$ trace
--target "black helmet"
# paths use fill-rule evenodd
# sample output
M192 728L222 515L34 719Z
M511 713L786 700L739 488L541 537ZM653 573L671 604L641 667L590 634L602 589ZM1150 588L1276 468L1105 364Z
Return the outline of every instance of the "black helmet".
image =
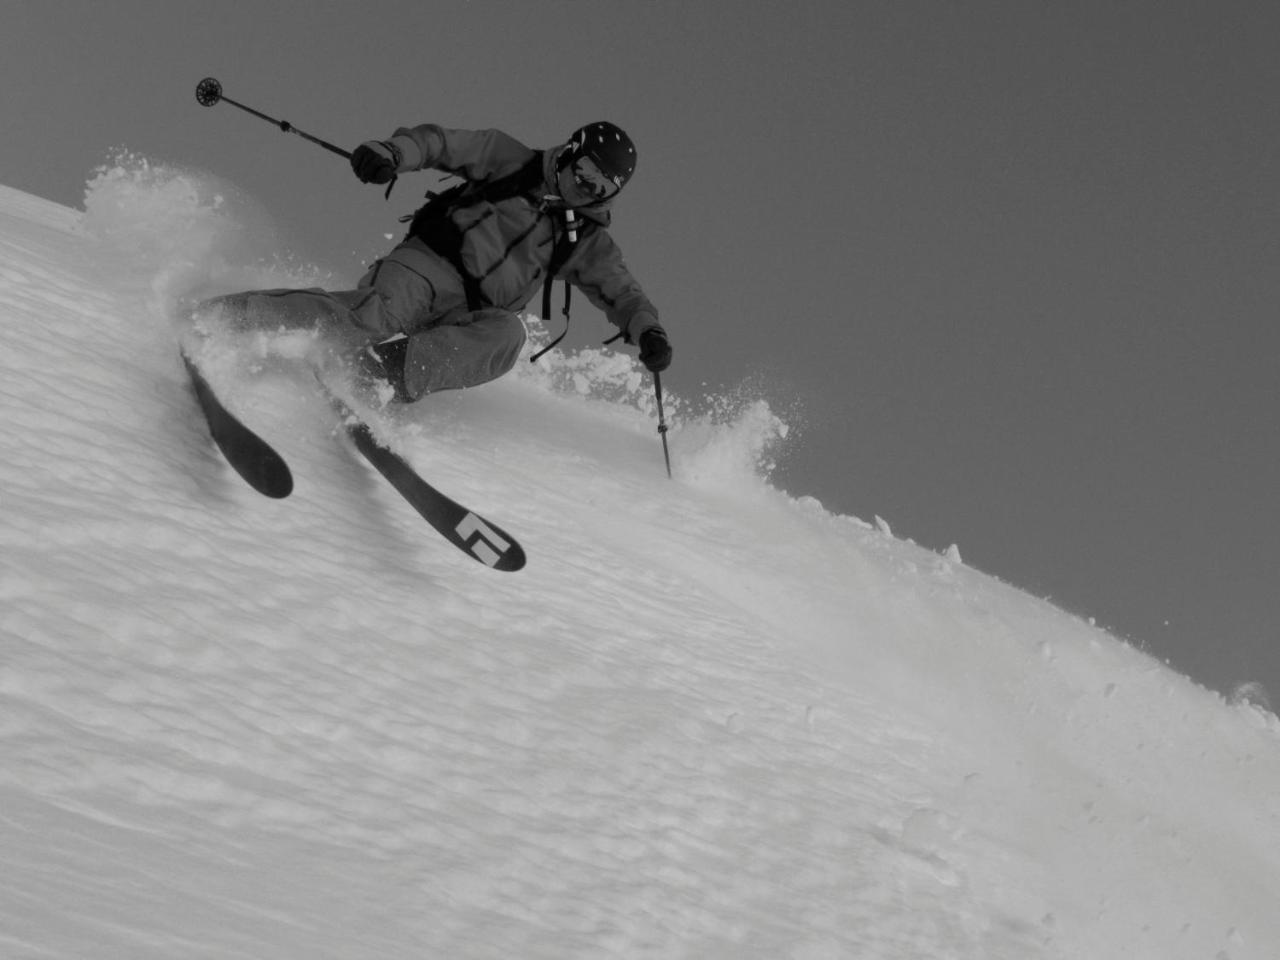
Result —
M589 157L598 169L621 189L633 175L636 162L636 151L632 142L625 132L615 125L606 121L599 121L575 130L557 164L562 170L580 157Z

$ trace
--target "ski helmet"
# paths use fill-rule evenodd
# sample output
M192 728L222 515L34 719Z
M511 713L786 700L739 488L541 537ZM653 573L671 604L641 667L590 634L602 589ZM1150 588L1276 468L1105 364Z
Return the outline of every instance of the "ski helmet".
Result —
M625 132L611 122L599 121L580 128L571 136L559 160L559 168L564 169L582 156L592 160L600 171L621 189L633 175L636 162L636 151L632 142Z

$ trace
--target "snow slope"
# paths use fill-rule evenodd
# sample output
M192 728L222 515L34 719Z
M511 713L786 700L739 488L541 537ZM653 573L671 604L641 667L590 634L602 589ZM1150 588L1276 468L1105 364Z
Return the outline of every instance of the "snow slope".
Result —
M0 187L0 957L21 958L553 958L582 957L1274 960L1280 949L1280 726L1270 713L1223 700L1087 624L945 556L773 489L757 474L782 426L762 402L729 405L731 415L699 416L672 400L674 481L667 480L641 373L624 354L555 355L498 383L387 414L378 428L432 480L517 535L531 556L521 574L493 573L447 547L340 441L295 354L298 336L210 344L214 382L295 467L296 493L281 503L256 496L212 449L175 353L170 319L180 298L254 286L329 283L304 268L257 260L273 247L268 223L254 205L211 177L125 159L91 181L82 214Z

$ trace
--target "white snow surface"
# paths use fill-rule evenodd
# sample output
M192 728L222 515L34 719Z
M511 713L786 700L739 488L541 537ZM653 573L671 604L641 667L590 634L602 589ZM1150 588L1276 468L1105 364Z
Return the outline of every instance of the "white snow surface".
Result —
M494 573L446 545L344 444L291 337L213 338L204 349L215 386L295 467L294 496L271 502L244 486L213 448L177 357L175 320L192 297L256 286L327 285L314 271L262 259L274 242L259 208L210 176L123 157L91 180L83 213L0 187L0 956L7 958L795 958L1275 960L1280 943L1280 724L1257 705L1229 703L1084 621L962 564L958 549L939 555L770 487L762 467L785 427L762 400L669 405L674 481L666 478L648 382L626 352L557 353L494 384L377 414L377 431L433 481L519 538L531 558L520 574Z

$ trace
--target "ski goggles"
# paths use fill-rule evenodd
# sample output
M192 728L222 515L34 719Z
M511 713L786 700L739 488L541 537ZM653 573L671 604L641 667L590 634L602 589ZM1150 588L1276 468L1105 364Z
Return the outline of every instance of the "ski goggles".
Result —
M605 201L620 191L620 187L613 179L605 175L591 158L583 156L572 161L570 168L576 187L597 202Z

